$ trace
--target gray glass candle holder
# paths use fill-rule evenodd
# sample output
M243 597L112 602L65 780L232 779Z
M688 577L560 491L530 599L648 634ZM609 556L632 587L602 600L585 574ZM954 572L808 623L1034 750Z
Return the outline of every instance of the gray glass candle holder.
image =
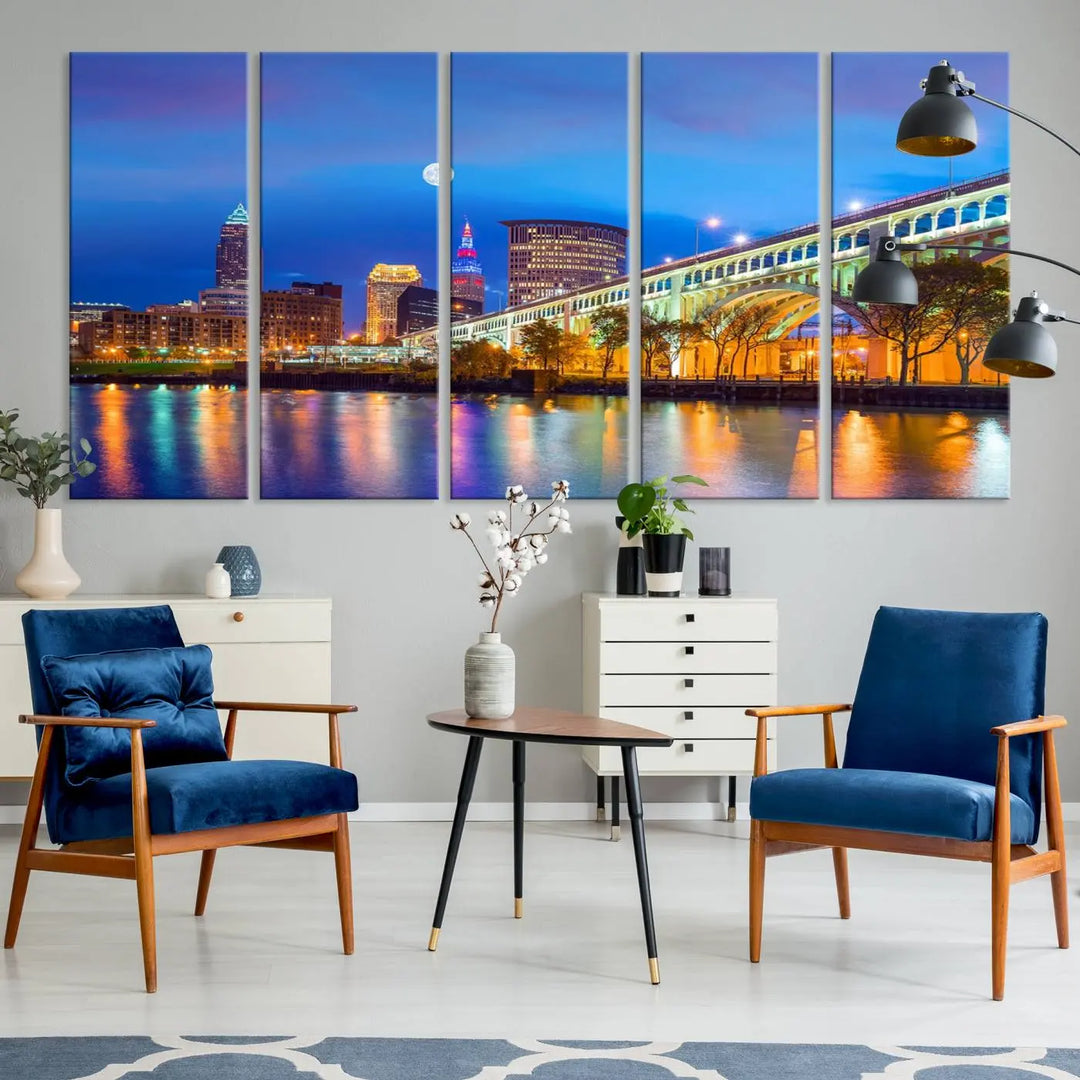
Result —
M698 594L704 596L731 596L730 561L730 547L700 547L699 552L699 583Z

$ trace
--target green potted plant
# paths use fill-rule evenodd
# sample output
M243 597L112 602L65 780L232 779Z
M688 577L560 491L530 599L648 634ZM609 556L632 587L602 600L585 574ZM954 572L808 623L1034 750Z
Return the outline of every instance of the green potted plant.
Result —
M45 433L40 436L22 436L15 425L19 415L17 410L0 411L0 480L12 483L20 495L32 501L36 507L34 551L30 560L15 578L16 587L29 596L40 599L62 599L77 589L82 581L63 555L61 509L47 507L47 501L63 487L93 472L96 466L87 459L92 447L84 438L79 443L83 457L71 445L68 434Z
M643 484L629 484L622 489L617 498L619 510L626 519L626 531L629 538L642 533L647 591L650 596L680 596L686 541L694 535L678 515L693 512L684 499L668 492L668 477L660 477ZM694 475L681 475L670 478L670 484L708 486L706 481Z

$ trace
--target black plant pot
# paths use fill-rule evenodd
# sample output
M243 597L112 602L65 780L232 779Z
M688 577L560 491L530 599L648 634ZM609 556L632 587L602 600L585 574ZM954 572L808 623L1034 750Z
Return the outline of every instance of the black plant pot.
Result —
M646 583L649 596L677 597L681 594L683 570L687 537L682 533L677 534L645 534L643 538Z
M646 595L646 586L642 540L640 532L634 539L629 539L623 529L625 517L616 515L615 522L620 535L617 564L616 583L616 595L625 595L642 596Z

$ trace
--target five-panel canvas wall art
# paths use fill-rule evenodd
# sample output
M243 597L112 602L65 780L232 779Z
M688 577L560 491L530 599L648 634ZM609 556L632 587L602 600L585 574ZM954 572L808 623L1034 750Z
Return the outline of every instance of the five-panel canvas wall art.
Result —
M73 54L71 58L71 430L94 444L98 471L71 490L76 498L246 498L249 356L257 357L259 496L268 499L438 498L439 493L439 376L450 378L449 496L459 498L500 496L509 482L540 492L554 476L568 478L575 498L612 498L630 478L630 430L640 431L641 474L695 473L709 482L698 498L999 498L1009 496L1009 389L980 363L990 332L1008 319L1009 153L1006 118L983 110L977 149L957 159L913 157L895 149L896 124L936 56L919 53L571 53L454 53L449 74L450 160L439 167L439 57L430 53L271 53L252 64L244 53ZM921 299L909 308L854 303L853 281L883 235L928 245L911 260ZM950 58L999 101L1007 99L1007 55L983 52ZM820 222L823 95L830 104L832 223ZM440 265L440 187L450 185L449 213ZM439 325L449 312L449 353L440 364ZM818 491L823 456L832 490Z

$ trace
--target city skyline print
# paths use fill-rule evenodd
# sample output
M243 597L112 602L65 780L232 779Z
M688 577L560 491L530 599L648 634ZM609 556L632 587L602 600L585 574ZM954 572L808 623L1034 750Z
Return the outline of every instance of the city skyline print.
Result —
M819 207L818 56L810 53L645 53L641 68L642 252L641 371L642 381L642 471L645 479L689 473L704 478L709 487L694 490L694 498L813 498L818 495L819 333ZM671 93L675 85L713 89L707 93Z
M247 497L247 297L248 279L246 55L239 53L164 53L72 53L70 59L70 429L74 439L88 438L98 469L69 490L71 498L197 499Z
M433 53L268 53L261 56L261 223L263 248L260 322L261 496L270 499L438 498L438 278L437 55Z
M522 484L527 492L543 496L554 480L568 479L574 498L610 498L627 482L628 344L628 54L626 53L455 53L451 55L452 278L451 327L451 498L501 497L509 484Z
M1011 206L1008 118L1004 112L969 99L978 124L978 141L973 151L952 158L916 156L896 149L897 129L905 110L922 95L921 82L942 59L938 53L837 53L832 56L833 114L832 494L834 498L1006 498L1010 492L1010 428L1008 379L983 367L981 358L992 332L1010 320L1008 258ZM909 306L853 302L854 279L873 256L881 239L890 235L901 244L926 244L926 250L902 255L918 285L918 300ZM976 82L979 93L1003 103L1008 101L1008 57L1004 52L951 55L948 62Z

